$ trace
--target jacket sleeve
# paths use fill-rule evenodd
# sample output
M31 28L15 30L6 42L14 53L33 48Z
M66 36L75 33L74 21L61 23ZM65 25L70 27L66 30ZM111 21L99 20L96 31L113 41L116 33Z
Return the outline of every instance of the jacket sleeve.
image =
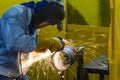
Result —
M20 18L24 17L22 15L21 16L19 12L14 9L15 10L11 10L6 13L3 17L1 23L2 36L6 47L7 49L7 50L11 51L13 50L23 52L29 52L33 50L36 46L36 34L35 34L31 36L27 34L25 34L25 31L26 27L29 27L25 25L26 24L22 22L25 22L20 19ZM12 12L13 11L15 12Z

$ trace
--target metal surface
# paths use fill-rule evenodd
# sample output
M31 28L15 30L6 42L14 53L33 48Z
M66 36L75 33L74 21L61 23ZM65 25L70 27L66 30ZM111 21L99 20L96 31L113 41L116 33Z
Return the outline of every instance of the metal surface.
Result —
M59 71L64 71L68 69L78 58L81 52L81 49L82 51L84 47L79 47L76 49L72 48L74 47L68 46L66 47L62 50L57 52L52 55L52 63L55 68Z

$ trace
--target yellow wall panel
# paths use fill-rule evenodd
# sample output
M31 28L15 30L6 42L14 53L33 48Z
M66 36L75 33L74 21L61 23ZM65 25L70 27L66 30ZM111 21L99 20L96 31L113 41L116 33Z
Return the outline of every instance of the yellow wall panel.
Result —
M4 12L12 6L16 4L17 4L27 1L31 1L29 0L0 0L0 16L2 16Z
M112 17L111 22L111 26L110 30L111 28L110 32L109 47L109 56L110 70L109 68L110 72L110 80L120 80L120 58L119 60L120 56L120 7L119 3L120 5L120 0L111 0L111 9L112 13L111 17Z

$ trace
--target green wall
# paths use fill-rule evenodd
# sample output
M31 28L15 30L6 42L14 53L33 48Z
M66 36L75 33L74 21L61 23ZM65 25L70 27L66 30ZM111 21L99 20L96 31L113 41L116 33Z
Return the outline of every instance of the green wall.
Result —
M12 6L16 4L23 3L21 2L27 1L31 1L29 0L16 0L18 1L14 0L0 0L0 16L2 16L4 12Z
M110 24L110 4L109 0L68 0L68 23L71 24L75 24L86 25L99 26L103 26L108 27Z

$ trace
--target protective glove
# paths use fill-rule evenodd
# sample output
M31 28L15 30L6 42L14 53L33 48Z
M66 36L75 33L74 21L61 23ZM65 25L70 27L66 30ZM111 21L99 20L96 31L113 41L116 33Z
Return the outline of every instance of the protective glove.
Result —
M40 51L46 49L48 49L52 52L60 50L64 47L64 41L63 43L62 38L58 37L54 37L50 38L46 37L42 37L38 36L38 38L37 45L35 49L36 51Z
M65 43L61 37L53 37L53 39L59 42L61 46L59 50L63 49L65 45Z

